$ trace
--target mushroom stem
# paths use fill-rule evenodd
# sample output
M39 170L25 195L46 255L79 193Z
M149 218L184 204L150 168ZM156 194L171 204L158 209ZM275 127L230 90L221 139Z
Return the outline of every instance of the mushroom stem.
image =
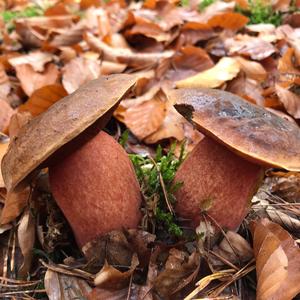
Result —
M179 169L175 177L175 182L183 182L183 186L177 191L176 196L177 199L176 210L179 216L189 220L191 227L198 227L203 212L207 212L223 229L229 229L234 230L239 226L246 215L250 206L250 202L252 197L257 190L263 177L264 170L261 166L252 163L232 152L222 145L207 137L205 137L192 151Z

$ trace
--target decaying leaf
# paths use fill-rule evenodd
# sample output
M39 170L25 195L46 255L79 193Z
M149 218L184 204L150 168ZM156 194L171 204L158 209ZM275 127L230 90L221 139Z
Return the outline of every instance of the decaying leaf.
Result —
M66 96L67 96L67 92L61 84L54 84L50 85L47 85L36 90L33 93L24 105L19 106L18 110L21 112L26 111L30 112L32 116L36 116L47 110L50 106L62 98Z
M120 74L107 77L101 77L97 80L91 81L80 88L76 92L51 106L45 113L37 117L21 129L17 139L13 139L10 145L9 149L2 162L2 171L4 180L9 191L13 189L42 163L64 145L83 132L95 123L99 119L98 125L101 129L111 115L111 111L118 103L124 95L137 81L139 77L138 75L130 75Z
M214 88L218 87L223 84L223 83L236 77L240 70L240 65L235 59L227 57L223 57L215 66L194 76L176 82L176 86L180 88L196 88L201 87Z
M78 278L74 276L70 276L52 271L48 269L45 275L45 287L47 295L50 300L60 300L83 299L87 299L88 295L92 289L85 280Z
M2 134L1 136L0 134L0 163L1 163L4 156L8 148L9 144L9 138L6 136ZM0 174L0 188L4 188L5 186L4 182L1 171Z
M256 266L258 283L257 290L257 299L262 300L276 299L281 300L293 299L300 291L300 274L299 270L300 262L300 250L291 236L281 226L266 219L262 219L252 224L252 231L254 246L254 253L256 260Z

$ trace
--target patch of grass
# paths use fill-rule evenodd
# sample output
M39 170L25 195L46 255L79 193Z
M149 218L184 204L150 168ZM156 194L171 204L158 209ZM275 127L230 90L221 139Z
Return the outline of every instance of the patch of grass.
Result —
M199 3L198 7L199 11L203 11L205 8L209 6L215 2L215 0L203 0Z
M146 229L156 233L160 230L167 232L172 236L176 236L177 237L182 235L182 231L176 222L176 217L173 208L176 201L174 194L180 187L182 183L173 183L174 178L177 170L184 158L184 147L182 145L180 157L176 159L174 152L176 144L173 144L169 152L165 155L163 155L162 147L158 146L155 159L138 155L130 155L131 160L133 163L141 188L142 193L145 200L145 204L143 224Z
M257 1L249 0L249 10L244 10L237 6L236 11L248 17L249 19L249 24L259 24L263 23L268 24L272 24L276 26L278 26L282 24L282 14L279 12L275 12L272 7L271 5L266 5L260 1L259 0Z

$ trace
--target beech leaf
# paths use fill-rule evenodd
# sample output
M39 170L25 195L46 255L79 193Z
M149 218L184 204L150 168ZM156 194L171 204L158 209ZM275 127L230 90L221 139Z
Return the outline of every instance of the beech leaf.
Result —
M254 254L256 259L257 277L258 281L257 292L257 299L262 300L276 299L277 300L286 300L294 298L300 291L300 249L288 232L284 230L281 226L266 219L262 219L252 224L252 231L254 247Z
M240 64L233 58L223 57L215 66L196 75L176 82L176 86L179 88L196 88L201 87L214 88L218 87L223 84L223 83L236 77L240 70Z

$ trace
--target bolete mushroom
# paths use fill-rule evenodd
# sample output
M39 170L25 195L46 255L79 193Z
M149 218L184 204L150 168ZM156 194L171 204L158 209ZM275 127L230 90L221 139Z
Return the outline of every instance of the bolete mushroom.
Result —
M214 221L225 229L235 230L240 224L248 212L251 198L259 186L263 177L263 172L266 167L272 167L281 168L292 171L300 171L300 131L298 126L273 114L261 107L254 105L231 93L219 90L200 88L202 89L180 89L168 91L168 98L175 103L175 108L201 132L206 136L192 151L176 173L175 181L183 182L183 186L176 193L177 202L176 209L178 215L188 220L193 227L198 226L204 211L211 217L210 222L216 229Z
M99 132L110 118L114 109L122 98L135 84L140 77L136 75L119 74L121 75L103 76L84 85L75 92L51 106L46 112L35 118L22 128L16 137L14 137L2 162L2 175L8 191L18 190L33 176L36 170L47 166L50 170L50 181L55 199L65 215L73 230L77 241L80 246L98 236L112 230L127 227L136 228L140 219L139 207L141 199L138 183L131 163L125 151L114 139L104 132Z

